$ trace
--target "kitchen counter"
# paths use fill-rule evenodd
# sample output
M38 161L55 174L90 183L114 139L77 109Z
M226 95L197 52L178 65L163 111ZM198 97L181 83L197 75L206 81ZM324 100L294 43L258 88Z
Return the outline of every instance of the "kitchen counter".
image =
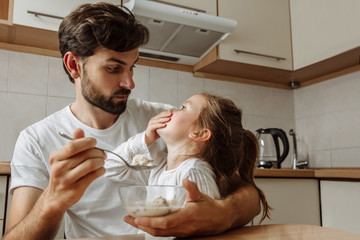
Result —
M322 168L320 169L299 169L295 170L291 169L256 169L254 174L256 178L264 178L268 177L269 178L305 178L328 179L335 179L360 180L360 168Z
M360 239L360 235L350 233L340 230L310 225L290 224L273 224L271 225L252 226L239 228L225 232L219 235L195 238L186 238L193 240L230 240L234 239L239 240L289 240L293 239L310 240L356 240ZM133 235L128 235L107 237L89 238L81 238L81 240L173 240L177 238L159 238L148 235L140 234L135 234Z
M10 173L10 162L0 162L0 175L9 175Z
M288 178L315 178L315 170L311 169L303 169L299 170L287 169L261 169L257 168L254 173L255 177L269 177Z
M256 178L306 178L329 179L341 179L360 180L360 168L324 168L320 169L299 169L295 170L291 169L255 169L254 174ZM5 175L10 175L10 162L0 162L0 174Z
M360 180L360 168L337 168L339 169L334 168L330 168L328 169L321 169L315 170L315 178L326 179L347 179Z

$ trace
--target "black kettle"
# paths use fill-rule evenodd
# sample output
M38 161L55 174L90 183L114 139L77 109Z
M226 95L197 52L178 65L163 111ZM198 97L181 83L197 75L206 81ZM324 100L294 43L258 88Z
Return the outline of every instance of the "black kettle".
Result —
M276 128L261 128L256 130L258 139L260 144L260 149L258 163L258 167L263 168L281 168L281 164L287 156L289 152L289 142L286 133L282 129ZM282 146L280 148L279 138L281 140ZM279 152L282 148L282 153Z

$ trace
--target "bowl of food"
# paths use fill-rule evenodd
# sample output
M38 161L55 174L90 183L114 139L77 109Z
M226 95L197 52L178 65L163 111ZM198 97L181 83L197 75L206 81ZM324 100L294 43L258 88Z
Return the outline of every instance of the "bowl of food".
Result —
M143 216L150 217L159 216L163 216L168 214L179 210L185 205L186 199L186 191L184 187L180 186L158 185L153 185L151 186L125 186L119 187L120 200L127 213L133 217L138 217Z

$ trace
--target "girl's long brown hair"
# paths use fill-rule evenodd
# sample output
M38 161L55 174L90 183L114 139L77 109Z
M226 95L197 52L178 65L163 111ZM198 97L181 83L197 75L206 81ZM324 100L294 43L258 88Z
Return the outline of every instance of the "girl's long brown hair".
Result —
M224 197L232 192L245 182L255 187L259 195L263 210L262 221L269 216L270 207L268 204L264 194L256 185L254 181L254 171L259 149L259 142L255 135L250 131L243 128L242 123L242 111L229 99L207 93L199 94L204 96L207 101L207 105L201 110L198 120L199 129L206 128L210 130L212 135L208 142L200 152L196 156L210 163L216 176L221 195Z

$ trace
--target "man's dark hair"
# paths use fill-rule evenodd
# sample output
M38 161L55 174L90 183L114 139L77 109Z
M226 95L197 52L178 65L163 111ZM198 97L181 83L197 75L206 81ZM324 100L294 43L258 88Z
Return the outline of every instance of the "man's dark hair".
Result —
M87 57L93 55L95 49L100 46L112 50L119 52L125 52L139 47L147 43L149 39L149 33L148 29L137 21L132 13L127 8L108 3L98 3L96 4L85 4L80 6L63 19L60 25L58 33L59 43L59 47L62 57L69 51L81 58ZM65 70L69 77L71 82L74 83L74 80L64 66Z

